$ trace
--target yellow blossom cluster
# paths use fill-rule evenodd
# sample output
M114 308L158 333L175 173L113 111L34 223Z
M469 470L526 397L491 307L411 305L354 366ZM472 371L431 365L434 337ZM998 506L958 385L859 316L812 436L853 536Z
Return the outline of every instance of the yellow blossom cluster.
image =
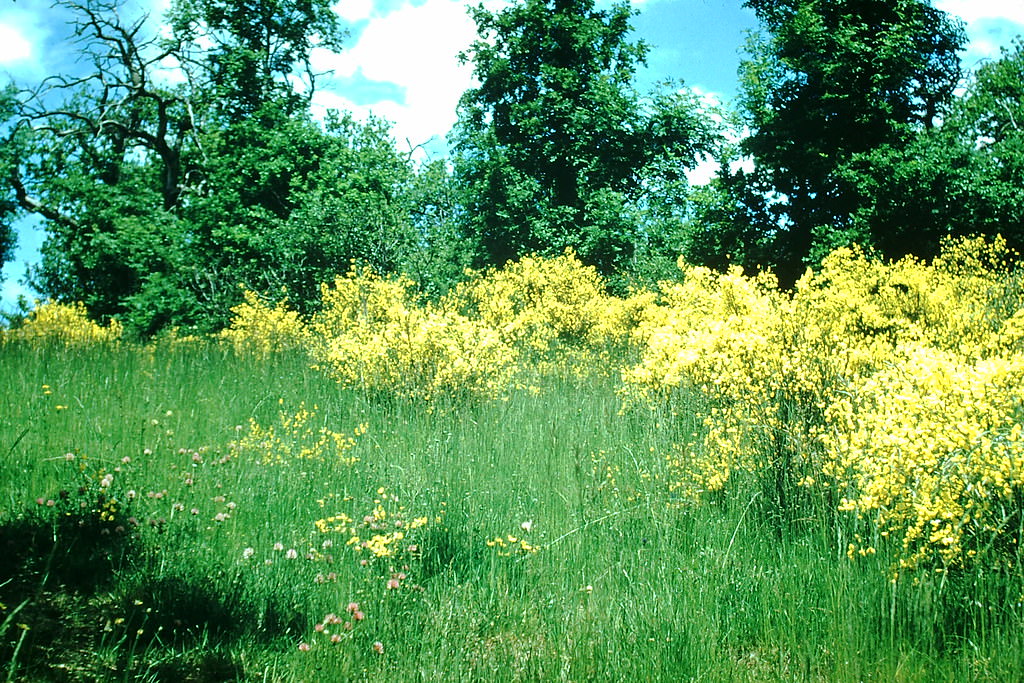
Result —
M320 534L342 534L348 537L344 544L358 554L366 553L369 558L391 558L400 555L415 555L420 551L416 540L420 529L427 526L429 521L427 516L409 517L404 506L400 504L397 496L388 492L385 487L378 487L373 509L358 520L343 512L315 520L314 525ZM437 516L434 521L439 523L441 518Z
M831 456L824 469L843 487L842 508L868 518L881 536L897 535L902 545L904 566L912 566L926 559L954 567L1009 534L1013 543L1017 542L1020 495L1024 489L1024 443L1021 420L1024 409L1024 355L969 360L945 350L915 345L900 351L901 361L852 382L847 394L828 407L830 429L823 432L823 442Z
M231 324L220 333L219 337L229 343L240 353L246 353L263 357L275 352L307 348L310 341L309 332L298 312L288 309L286 302L281 301L272 305L260 299L257 293L247 290L243 292L244 302L231 308L232 315Z
M56 343L68 346L80 346L101 343L112 343L120 340L123 332L122 326L116 319L112 319L107 326L102 326L89 319L85 306L80 302L66 304L49 301L35 307L23 324L7 331L0 331L0 341L21 341L35 343Z
M332 286L322 288L323 309L309 322L313 337L311 352L317 364L344 385L411 398L430 401L441 396L454 397L465 395L497 397L508 387L517 368L517 352L498 333L481 322L417 299L412 281L404 277L382 278L367 268L336 279Z
M602 346L610 339L628 337L630 307L622 300L608 295L606 283L593 267L584 266L570 249L561 256L551 258L525 257L502 268L473 274L469 280L457 286L445 301L447 308L460 311L499 333L502 340L523 350L548 351L558 343L574 346Z
M358 462L358 458L348 453L355 445L357 438L367 431L366 424L359 424L350 435L315 425L317 406L310 410L301 402L296 412L280 411L277 425L262 426L254 418L250 418L249 430L234 446L237 453L252 456L259 464L273 466L277 465L286 466L294 461L308 461L333 462L350 466Z
M662 401L678 390L689 394L703 433L691 452L678 453L670 459L678 474L676 486L690 495L722 488L734 470L758 471L773 467L786 438L783 408L792 405L790 399L815 390L812 379L798 365L800 359L779 350L796 331L791 327L793 302L779 290L773 276L745 277L738 267L721 274L702 267L692 268L684 266L684 282L662 284L659 303L650 307L634 332L634 340L644 350L640 363L622 371L626 403Z
M511 534L504 536L496 536L492 539L486 540L486 545L496 549L498 556L529 555L538 552L539 547L529 543L526 539Z
M1008 257L1004 244L975 239L949 243L931 264L909 258L887 264L855 248L841 248L826 258L817 272L808 272L791 293L780 293L770 276L747 277L736 269L720 274L684 265L684 283L662 286L660 301L647 314L633 336L643 349L640 363L623 371L624 394L630 402L660 401L684 391L697 407L699 427L693 441L668 455L680 489L691 496L725 487L736 472L744 471L802 488L827 487L841 497L840 509L872 524L875 539L897 540L903 567L929 562L951 567L986 551L1016 545L1024 474L1020 419L1024 416L1022 333L1024 294L1019 278L1002 266ZM874 553L873 545L857 537L850 556Z

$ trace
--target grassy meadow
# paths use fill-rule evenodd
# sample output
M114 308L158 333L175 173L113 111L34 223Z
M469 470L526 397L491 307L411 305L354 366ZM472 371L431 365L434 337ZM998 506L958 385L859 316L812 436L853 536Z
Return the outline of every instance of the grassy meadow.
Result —
M416 302L405 287L362 273L325 288L325 312L309 320L251 296L222 337L196 340L176 333L143 345L117 340L118 332L45 306L0 344L0 678L33 681L595 680L734 681L1010 681L1024 677L1024 574L1019 567L1022 501L1020 288L1013 272L985 271L968 256L942 264L879 265L846 252L790 295L756 278L691 269L679 283L617 299L585 289L595 276L568 257L487 274L441 303Z

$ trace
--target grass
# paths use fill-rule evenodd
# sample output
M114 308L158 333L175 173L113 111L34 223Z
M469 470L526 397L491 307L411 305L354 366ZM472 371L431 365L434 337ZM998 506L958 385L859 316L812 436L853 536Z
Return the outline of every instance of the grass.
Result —
M850 562L828 513L810 507L780 516L768 489L751 480L699 505L684 503L669 490L665 456L691 433L685 401L661 412L621 412L614 377L546 379L541 391L513 390L506 400L432 407L341 390L299 357L243 358L216 346L78 349L7 344L0 354L0 679L34 681L405 680L1018 681L1024 669L1020 571L904 575L892 583L886 552ZM304 427L351 434L363 422L368 428L340 458L327 450L263 465L268 446L246 441L251 418L289 444L307 438L281 421L304 406L311 411ZM401 532L382 557L348 543ZM343 514L352 519L321 532L315 523Z

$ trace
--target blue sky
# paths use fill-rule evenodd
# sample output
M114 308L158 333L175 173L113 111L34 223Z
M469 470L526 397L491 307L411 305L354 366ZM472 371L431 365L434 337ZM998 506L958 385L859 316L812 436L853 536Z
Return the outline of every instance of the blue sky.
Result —
M434 154L443 154L443 140L455 120L455 105L459 96L472 84L471 67L459 64L455 56L475 38L475 27L465 11L471 3L464 0L343 0L334 6L351 33L345 50L336 56L322 51L314 54L316 69L335 73L319 80L314 106L321 111L331 108L353 111L357 116L377 115L393 121L393 132L400 147L423 145ZM639 14L634 19L635 36L651 45L647 68L637 75L640 91L663 79L680 79L699 93L727 102L735 95L737 65L746 32L757 27L752 13L742 7L742 0L633 0ZM50 0L0 0L0 83L12 80L25 87L46 76L75 68L63 18L52 11ZM996 55L1018 35L1024 33L1024 0L935 0L935 5L964 19L971 42L963 58L968 68ZM16 259L5 266L0 307L8 310L19 292L32 296L20 283L27 263L37 260L42 234L29 223L21 224ZM161 16L170 0L126 0L155 17ZM500 8L505 0L485 0L485 6Z

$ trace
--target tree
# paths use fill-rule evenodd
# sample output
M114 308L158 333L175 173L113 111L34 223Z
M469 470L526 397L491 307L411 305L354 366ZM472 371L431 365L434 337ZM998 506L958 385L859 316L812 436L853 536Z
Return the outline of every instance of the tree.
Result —
M311 69L310 58L314 46L336 51L341 49L345 35L330 0L175 0L169 15L176 55L193 82L205 84L213 98L213 112L234 119L266 113L268 103L275 102L287 116L302 109L306 101L294 87L294 78L304 78L305 97L311 97L315 89L316 73Z
M934 128L962 75L957 53L966 40L962 28L947 15L921 0L746 0L760 20L765 33L753 37L747 47L748 57L741 65L742 110L750 132L741 149L755 161L755 172L746 174L744 197L731 199L737 206L759 196L765 208L752 212L770 217L758 230L773 244L769 264L777 267L784 282L798 277L820 240L849 227L849 217L856 207L855 198L838 179L846 161L882 147L903 151L918 131Z
M3 179L11 177L17 157L16 150L17 144L10 122L15 114L17 102L14 86L7 86L0 91L0 153L0 188L8 186ZM12 223L18 209L17 201L11 188L0 193L0 269L10 258L14 248L16 235ZM4 277L0 272L0 283Z
M1024 249L1024 48L1019 40L1010 50L1004 50L1001 58L981 65L962 96L950 105L941 126L921 131L904 147L883 146L852 158L840 175L857 203L849 226L858 239L874 246L887 258L898 258L910 254L927 257L937 254L943 237L976 234L1002 234L1013 249Z
M361 124L341 115L322 124L313 120L307 105L315 76L308 68L312 45L337 45L340 38L329 0L178 1L172 6L170 35L160 38L146 16L127 16L118 0L58 0L73 19L72 29L86 68L82 73L56 76L19 95L10 140L0 154L0 166L19 209L42 216L48 233L32 283L46 296L84 302L95 317L117 316L143 335L170 325L214 328L225 322L245 287L308 309L318 298L318 284L348 269L354 258L384 271L398 267L413 239L404 192L412 177L410 159L397 151L385 124L375 121ZM170 60L178 65L169 78L163 66ZM300 88L293 79L300 72L308 75Z
M123 21L113 0L60 0L54 7L71 15L73 32L84 61L93 64L94 71L52 76L33 89L19 93L6 185L15 196L19 209L43 217L49 235L43 247L43 264L34 274L36 289L56 298L84 301L95 315L102 317L121 313L123 301L138 290L145 275L174 268L172 246L179 239L173 213L185 183L188 156L196 131L187 94L160 86L152 77L157 66L169 53L155 38L144 36L145 16Z
M592 0L526 0L501 11L491 12L481 6L471 10L480 37L461 58L472 63L480 85L462 95L454 137L456 176L465 189L465 230L481 245L480 263L500 265L527 253L556 253L572 245L583 259L607 274L623 267L632 256L642 230L631 218L629 207L641 197L654 170L679 176L713 145L714 133L691 96L668 88L642 99L631 85L637 68L644 63L646 45L627 42L632 12L626 3L613 6L610 10L596 10Z

